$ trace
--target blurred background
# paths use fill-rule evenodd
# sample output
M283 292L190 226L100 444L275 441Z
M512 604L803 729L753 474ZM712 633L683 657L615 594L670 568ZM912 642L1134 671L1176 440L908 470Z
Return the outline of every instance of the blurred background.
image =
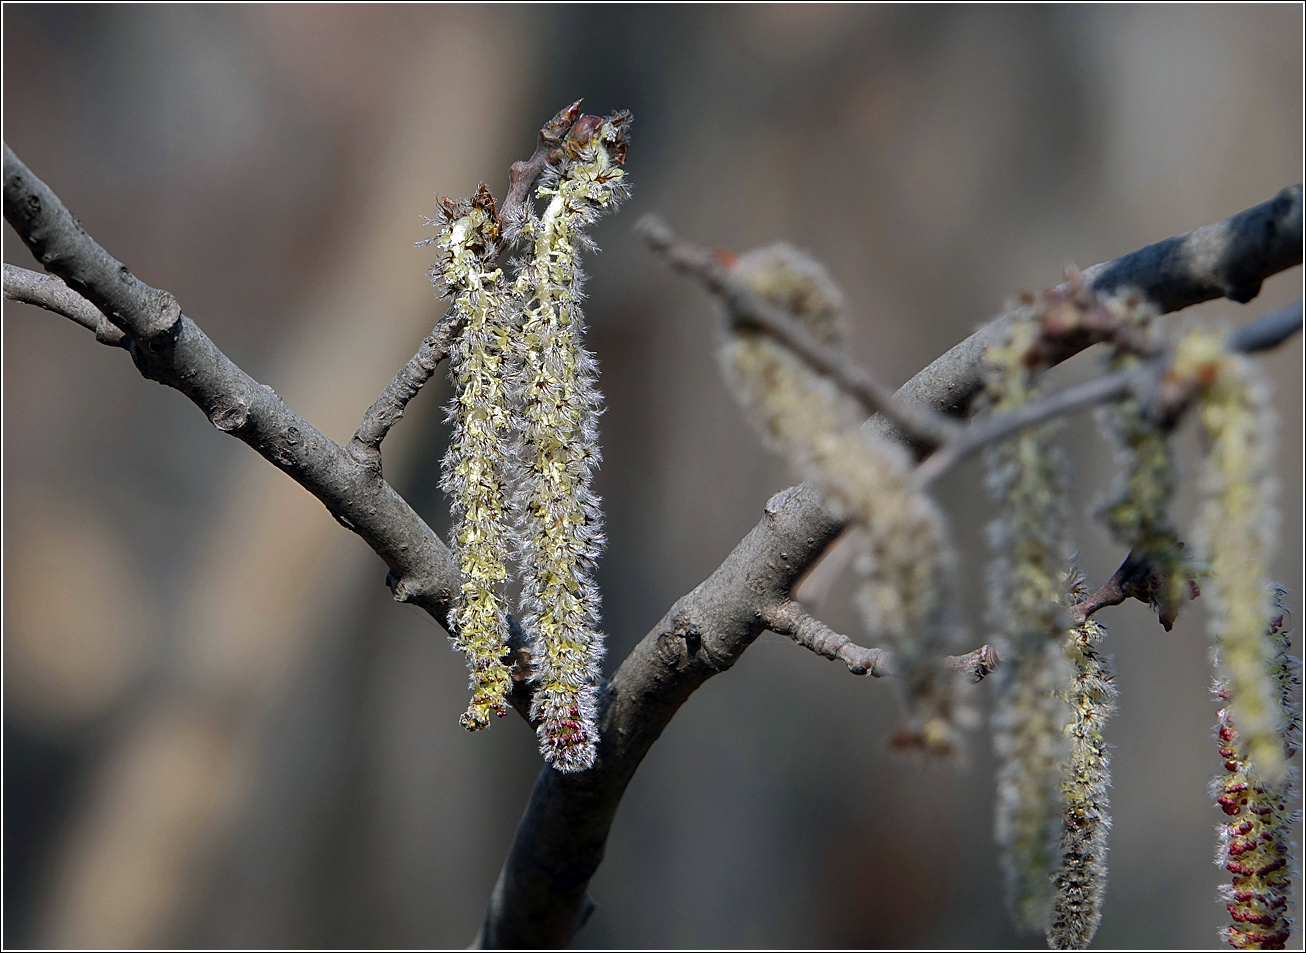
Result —
M668 606L712 570L794 475L759 446L716 374L712 302L649 257L630 227L654 210L688 238L741 251L784 238L824 260L852 302L852 355L897 385L1024 290L1056 284L1067 261L1088 265L1241 211L1302 178L1302 11L1299 5L1168 7L4 6L4 138L103 244L147 282L170 291L228 355L339 442L444 309L425 279L429 250L413 248L437 194L468 195L482 179L502 196L510 163L530 154L540 123L579 96L590 111L633 110L632 201L597 229L587 309L607 400L600 477L611 543L600 567L611 670ZM539 765L532 732L512 717L473 737L456 725L466 701L464 664L428 616L390 601L383 564L303 490L71 322L27 306L4 305L4 945L11 946L462 947L471 941ZM1038 946L1006 925L991 831L993 762L984 730L958 770L890 757L884 738L896 721L893 685L863 681L769 633L686 704L633 780L591 892L599 905L577 947ZM1110 887L1097 947L1211 947L1222 924L1208 781L1218 768L1204 610L1191 607L1168 634L1135 602L1104 614L1118 670ZM1263 361L1279 412L1280 549L1274 567L1301 606L1302 347L1300 338ZM386 442L386 475L440 533L449 522L437 484L449 387L440 375ZM978 463L948 478L940 491L967 574L963 613L982 642L985 499ZM1111 487L1113 458L1087 415L1070 424L1081 513ZM1273 278L1253 304L1209 303L1175 321L1242 321L1300 295L1301 269ZM1124 554L1084 518L1076 531L1088 579L1100 584ZM848 576L829 571L816 611L856 638ZM1177 522L1192 522L1194 442L1190 434ZM1056 373L1065 383L1094 372L1097 358L1084 354ZM6 227L3 260L32 268L32 258Z

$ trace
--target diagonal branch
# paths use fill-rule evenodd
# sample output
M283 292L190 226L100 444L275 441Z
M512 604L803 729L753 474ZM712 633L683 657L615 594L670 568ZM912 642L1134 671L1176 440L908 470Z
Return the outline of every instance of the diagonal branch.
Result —
M592 770L567 776L547 768L539 776L489 904L476 945L483 947L553 947L567 944L594 909L585 889L601 861L611 824L626 787L642 759L684 701L708 678L730 667L765 627L760 610L789 598L790 589L844 527L806 483L773 496L762 519L709 578L677 602L632 651L610 680L601 701L599 757ZM1264 278L1302 262L1302 188L1294 185L1269 201L1230 218L1086 270L1081 277L1097 291L1108 292L1129 284L1166 312L1222 296L1247 301ZM1027 308L996 318L920 372L896 393L899 400L916 402L964 418L981 388L982 355ZM1071 336L1047 360L1058 364L1089 344ZM866 426L906 441L892 424L876 416Z
M3 206L6 219L41 263L110 320L129 342L132 357L143 376L178 389L197 405L217 428L242 440L322 501L337 521L363 538L391 568L387 580L397 600L418 604L444 625L451 596L458 586L458 571L446 547L375 469L365 466L289 409L274 391L243 372L183 313L172 295L144 284L86 233L55 194L5 146L3 168Z
M129 348L128 338L92 304L53 275L44 275L5 263L4 267L3 292L5 299L34 305L61 315L94 332L98 341L109 346Z
M731 270L720 263L712 253L676 236L667 225L655 216L647 216L635 227L652 249L666 259L672 267L700 280L708 290L722 298L733 321L754 326L772 335L861 402L869 414L880 413L922 443L940 445L953 438L959 428L953 421L923 406L897 400L891 390L854 362L825 344L783 310L762 298L733 278Z

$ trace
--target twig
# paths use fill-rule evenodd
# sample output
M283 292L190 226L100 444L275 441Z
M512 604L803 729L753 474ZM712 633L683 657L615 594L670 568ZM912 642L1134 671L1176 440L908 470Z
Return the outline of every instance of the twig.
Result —
M557 163L561 157L560 146L567 133L579 115L583 100L577 100L549 120L540 130L536 149L530 159L516 162L510 168L509 189L502 204L499 217L502 225L500 249L514 238L525 220L530 190L536 179L546 166Z
M758 608L788 599L791 587L846 525L827 510L819 492L806 483L773 496L762 519L708 579L678 601L620 665L601 698L599 760L591 770L567 776L546 768L539 776L492 895L475 945L486 948L558 947L567 944L593 910L586 886L601 862L611 824L626 787L644 757L684 701L706 680L733 665L764 627ZM1226 295L1242 295L1252 283L1302 262L1302 189L1296 185L1271 200L1223 221L1084 271L1085 280L1104 293L1128 282L1165 312ZM983 353L1028 309L1018 309L995 319L916 375L896 393L899 401L915 401L955 416L966 416L982 386ZM1088 341L1068 340L1050 359L1054 364L1087 347ZM892 424L877 416L866 424L877 433L903 435Z
M3 275L3 293L5 299L34 305L66 317L93 332L100 343L110 346L128 348L128 339L92 304L53 275L44 275L5 263Z
M787 599L763 614L770 631L790 637L797 644L827 659L843 661L853 674L880 677L888 673L888 652L883 649L862 647L854 643L849 637L835 632L825 624L812 617L800 603Z
M783 310L771 304L744 286L709 251L677 237L665 223L653 216L646 216L636 227L637 233L674 268L700 280L708 290L722 298L732 319L739 323L754 326L774 336L818 370L835 380L843 389L861 402L869 413L880 413L922 444L939 445L954 437L960 428L956 423L929 408L898 400L890 389L878 382L864 369L824 344Z
M448 311L423 342L416 353L400 370L365 414L355 434L346 445L346 451L359 462L379 470L381 465L380 445L389 431L402 417L407 404L431 378L440 362L446 357L465 320L464 316Z
M955 671L969 673L975 682L979 682L998 668L1000 659L995 649L990 644L985 644L963 656L949 656L945 657L946 664Z

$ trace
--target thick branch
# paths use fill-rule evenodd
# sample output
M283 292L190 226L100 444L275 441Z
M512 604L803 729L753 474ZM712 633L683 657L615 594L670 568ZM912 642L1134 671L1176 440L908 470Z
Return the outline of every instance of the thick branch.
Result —
M3 292L5 299L34 305L64 316L95 333L97 340L106 345L125 348L129 346L127 337L117 328L92 304L53 275L44 275L5 263L4 267Z
M356 432L346 446L346 450L360 463L380 469L380 445L389 431L402 417L407 404L431 378L440 362L445 359L454 340L460 332L465 319L448 311L423 342L416 353L400 370L365 414Z
M757 609L789 599L789 589L843 528L843 522L829 513L816 489L806 484L778 493L767 506L765 516L706 581L675 604L618 668L601 700L599 757L593 769L567 776L546 768L538 779L490 902L477 944L487 947L563 946L572 938L593 909L585 888L602 859L608 832L625 788L645 754L685 700L709 677L730 667L765 626ZM1130 284L1167 312L1224 295L1240 300L1266 277L1302 262L1302 191L1298 185L1235 217L1086 270L1083 277L1101 292ZM931 364L900 389L896 396L964 418L981 387L982 354L1025 309L998 317ZM1054 364L1082 350L1088 342L1069 340L1050 359ZM867 423L882 434L896 429L879 417Z
M700 280L708 290L721 297L733 322L754 326L772 335L862 403L868 413L880 413L918 441L938 445L955 436L958 428L952 421L926 407L897 400L890 389L879 382L863 368L825 344L783 310L755 294L732 276L731 270L722 265L709 251L675 236L665 223L653 216L646 216L636 228L651 248L660 254L675 268Z
M444 625L451 596L458 586L458 571L447 549L405 501L379 475L292 412L270 388L257 382L231 362L182 311L171 295L144 284L100 246L83 229L53 192L4 146L4 215L38 260L104 314L129 339L132 358L144 376L180 390L198 406L218 429L238 437L322 501L337 521L366 540L391 569L388 580L397 600L417 603Z

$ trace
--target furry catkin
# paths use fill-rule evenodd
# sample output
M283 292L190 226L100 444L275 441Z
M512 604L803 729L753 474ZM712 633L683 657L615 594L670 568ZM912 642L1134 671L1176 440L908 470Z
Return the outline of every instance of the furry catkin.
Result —
M1064 728L1071 720L1064 692L1074 676L1062 644L1066 632L1064 567L1069 563L1066 541L1065 464L1052 439L1056 425L1047 424L1025 429L988 452L989 486L1000 505L1000 516L989 528L996 555L990 588L994 598L993 612L1004 662L998 673L999 690L994 713L994 748L999 759L995 827L1006 882L1008 903L1017 926L1031 932L1045 931L1052 899L1051 878L1062 815L1061 770L1068 751ZM1035 395L1035 381L1026 359L1039 331L1034 322L1013 323L1008 339L987 352L986 392L995 414L1019 406Z
M1115 711L1116 692L1107 658L1098 651L1106 630L1091 617L1068 632L1064 647L1073 667L1073 677L1065 696L1072 716L1065 730L1071 744L1062 779L1063 824L1060 840L1060 862L1052 877L1053 899L1046 940L1053 949L1085 949L1093 937L1100 921L1105 897L1107 839L1110 823L1107 789L1110 782L1110 759L1103 733L1105 723ZM1076 572L1071 593L1078 599L1086 595L1086 588Z
M601 509L590 484L599 456L596 420L600 407L594 358L582 345L580 251L593 247L583 230L626 195L623 170L628 113L604 119L585 115L576 121L563 145L565 156L560 167L541 184L536 193L549 202L542 217L530 216L520 232L531 248L513 287L525 303L517 346L522 374L516 409L520 445L519 544L522 561L523 626L532 639L535 692L532 711L543 757L558 770L569 772L590 768L596 755L596 695L604 644L599 630L599 596L591 574L603 543Z
M1267 406L1267 393L1251 359L1226 351L1222 335L1193 331L1179 343L1171 370L1173 377L1201 384L1196 403L1206 444L1202 483L1205 498L1196 536L1211 573L1206 589L1210 627L1217 643L1221 678L1226 679L1232 696L1231 713L1247 757L1265 779L1280 779L1285 769L1277 731L1278 707L1271 662L1274 646L1266 634L1274 614L1272 591L1267 581L1274 536L1273 484L1269 466L1274 424Z
M447 414L454 426L450 446L443 461L442 488L449 494L454 521L451 536L463 578L450 615L454 644L467 655L472 699L460 722L471 731L487 726L490 714L503 715L507 710L506 696L511 683L504 657L508 635L502 591L512 544L508 508L509 459L511 451L506 379L510 354L511 310L501 271L493 267L498 229L493 199L483 184L471 200L444 200L431 223L441 230L433 242L442 254L431 270L431 281L451 298L450 309L464 320L463 329L450 350L450 366L456 392Z
M764 439L820 488L832 507L856 522L863 551L857 565L867 578L859 600L874 639L893 646L897 668L907 687L908 723L895 742L941 754L954 752L957 742L957 677L943 669L942 659L949 647L946 598L950 562L942 518L932 502L911 484L911 460L903 447L861 431L862 408L833 382L766 333L741 325L727 329L721 355L724 376ZM784 309L827 345L841 345L842 296L821 265L785 244L744 254L734 265L734 275L760 297Z
M1236 722L1236 698L1228 681L1218 679L1213 690L1225 704L1218 714L1217 739L1224 770L1212 783L1212 794L1226 818L1220 826L1216 862L1231 875L1231 882L1220 887L1221 896L1234 923L1220 932L1228 944L1236 949L1286 949L1293 923L1289 915L1293 879L1301 876L1291 837L1300 801L1295 770L1287 768L1277 780L1266 777L1249 757ZM1290 644L1281 607L1267 630L1274 651L1270 667L1277 697L1277 735L1285 762L1301 748L1300 698L1302 665L1289 651Z

